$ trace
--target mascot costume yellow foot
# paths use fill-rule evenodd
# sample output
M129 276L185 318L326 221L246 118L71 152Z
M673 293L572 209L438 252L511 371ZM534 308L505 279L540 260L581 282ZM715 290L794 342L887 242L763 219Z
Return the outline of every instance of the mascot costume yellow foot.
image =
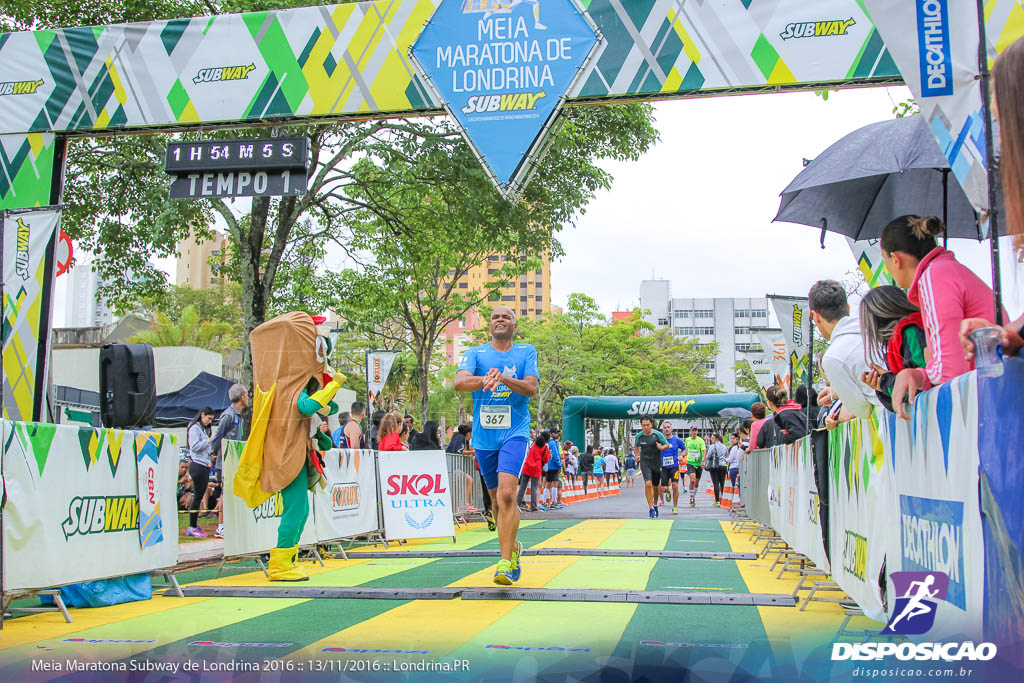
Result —
M297 564L299 538L309 514L308 491L323 483L321 451L331 446L319 443L321 416L335 413L339 408L332 400L346 378L342 374L327 375L330 341L316 334L317 319L298 311L279 316L256 327L250 335L254 382L254 397L252 426L234 481L234 491L251 509L259 506L277 491L281 492L283 507L276 548L270 551L269 579L273 581L303 581L309 578Z

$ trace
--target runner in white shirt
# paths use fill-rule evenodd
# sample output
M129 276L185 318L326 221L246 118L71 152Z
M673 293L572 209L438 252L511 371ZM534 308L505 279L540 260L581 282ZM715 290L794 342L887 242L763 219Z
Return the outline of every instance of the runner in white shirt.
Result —
M617 484L619 480L619 461L615 451L609 450L605 460L605 471L607 480L610 484L613 479Z

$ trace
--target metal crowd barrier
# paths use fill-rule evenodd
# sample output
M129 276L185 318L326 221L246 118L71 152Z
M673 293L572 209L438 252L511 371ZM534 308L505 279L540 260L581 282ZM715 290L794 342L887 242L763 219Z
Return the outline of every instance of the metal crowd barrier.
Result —
M740 467L740 486L741 498L748 516L755 521L763 525L770 525L769 497L768 493L770 462L770 450L764 449L743 454Z
M449 479L452 496L453 515L457 524L462 525L476 518L482 521L484 519L482 486L472 456L460 454L446 453Z

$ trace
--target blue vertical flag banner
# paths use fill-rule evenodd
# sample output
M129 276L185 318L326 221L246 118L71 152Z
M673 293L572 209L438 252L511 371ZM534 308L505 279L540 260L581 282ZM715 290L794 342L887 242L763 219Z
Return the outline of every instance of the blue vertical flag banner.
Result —
M139 488L139 518L138 525L141 548L145 549L163 542L163 524L161 506L161 488L159 484L159 470L162 441L170 437L159 433L138 431L134 433L134 448L136 457Z
M506 197L516 195L529 179L530 170L543 149L541 139L554 120L564 98L602 42L596 27L572 0L443 0L412 48L411 57L461 129L487 171Z

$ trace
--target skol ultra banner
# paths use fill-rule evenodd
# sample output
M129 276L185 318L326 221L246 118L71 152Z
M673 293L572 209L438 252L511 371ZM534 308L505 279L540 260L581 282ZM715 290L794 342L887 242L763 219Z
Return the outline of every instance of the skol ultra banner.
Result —
M808 331L810 322L808 300L800 297L768 296L774 307L786 343L788 358L792 365L793 380L799 384L806 383L810 345L810 339Z
M136 432L64 425L2 421L2 455L3 483L7 498L3 518L3 591L38 588L127 575L176 566L178 551L178 526L175 512L166 513L157 505L148 505L149 491L140 491L136 455ZM145 445L160 450L144 458L153 466L152 483L158 491L175 491L177 468L176 447L169 436L155 437ZM153 515L159 516L162 538L140 541L141 499L147 499L148 527L153 528Z
M896 455L889 462L894 478L893 491L898 508L895 512L896 528L890 532L887 554L887 572L926 572L948 587L942 600L936 602L935 624L927 633L927 640L984 640L982 629L985 588L984 549L979 502L978 396L976 373L971 372L916 397L912 425L889 414L888 442L884 446ZM900 616L895 608L898 588L889 581L889 616Z
M951 169L971 202L979 212L985 212L989 206L985 130L979 74L979 20L977 3L951 0L909 0L903 3L886 0L866 0L865 4L884 38L894 60L950 163ZM988 62L992 62L1000 51L1024 34L1024 9L1018 0L988 0L984 6Z
M313 496L314 503L313 514L317 542L327 541L367 533L378 528L377 502L376 455L374 451L363 449L333 449L324 453L324 475L328 482L326 489L318 489Z
M231 490L243 448L245 443L225 440L222 450L222 461L224 486L223 503L225 531L224 546L224 557L266 553L277 545L277 535L283 508L283 500L281 494L277 492L256 508L249 508L241 497ZM298 541L301 546L314 545L316 541L313 517L314 513L313 494L308 492L310 512Z
M829 433L829 472L830 500L829 509L831 570L835 581L864 611L869 618L885 622L882 588L886 583L883 567L892 536L898 532L892 521L898 518L899 507L894 497L892 457L886 448L888 425L877 409L871 418L843 423Z
M857 240L847 237L847 241L859 270L870 288L885 285L890 285L894 283L884 264L881 251L880 240L875 239L869 240Z
M366 353L366 366L368 415L372 416L381 392L389 376L398 352L387 350L377 350Z
M55 241L60 215L57 211L43 209L29 212L2 213L3 229L3 314L2 318L3 418L25 421L44 419L45 388L50 337L50 320L53 304L53 292Z
M388 539L427 538L455 536L451 491L446 457L443 451L433 451L419 451L415 453L382 451L377 453L385 533Z
M770 461L769 482L769 510L772 528L779 532L793 548L813 561L818 568L829 571L829 564L825 553L819 515L819 496L814 475L810 439L803 439L796 443L774 448L769 452L761 451Z

